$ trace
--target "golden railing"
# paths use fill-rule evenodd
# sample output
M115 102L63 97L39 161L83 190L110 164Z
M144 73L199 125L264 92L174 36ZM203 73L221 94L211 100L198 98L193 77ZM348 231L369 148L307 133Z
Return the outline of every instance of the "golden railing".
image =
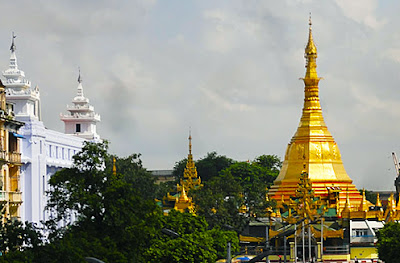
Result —
M9 201L12 202L22 202L22 193L20 192L9 192Z
M8 161L12 163L21 163L21 153L15 152L9 152L8 154L9 156Z

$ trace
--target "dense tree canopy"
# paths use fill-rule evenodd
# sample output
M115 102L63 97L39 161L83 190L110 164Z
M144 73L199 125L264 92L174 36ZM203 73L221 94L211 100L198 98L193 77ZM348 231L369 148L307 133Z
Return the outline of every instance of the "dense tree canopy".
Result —
M400 223L388 223L380 230L379 230L377 234L378 238L377 246L379 258L385 262L396 263L400 263L400 257L398 256L400 249Z
M240 232L247 223L250 216L263 216L265 209L270 203L266 203L266 195L268 187L270 186L278 175L281 164L280 159L274 155L263 155L258 157L252 162L235 162L225 169L220 171L218 176L215 176L205 183L203 187L194 191L193 195L196 207L197 213L205 217L209 224L213 226L222 226L227 225L231 226Z
M79 154L74 156L74 167L62 170L53 175L49 182L51 190L49 194L48 208L51 218L46 223L47 242L41 242L39 232L31 225L24 226L20 223L8 222L0 227L0 235L2 242L1 250L7 253L0 257L0 262L86 262L85 257L94 257L107 262L215 262L218 254L225 254L227 240L233 240L235 249L239 244L235 233L210 227L203 217L174 211L165 217L154 199L158 189L152 177L142 166L139 156L134 154L125 158L120 158L108 154L108 142L98 144L87 142ZM178 239L173 239L162 234L162 228L172 229L181 235ZM74 223L65 225L71 217L75 217ZM113 173L113 161L115 157L116 174Z

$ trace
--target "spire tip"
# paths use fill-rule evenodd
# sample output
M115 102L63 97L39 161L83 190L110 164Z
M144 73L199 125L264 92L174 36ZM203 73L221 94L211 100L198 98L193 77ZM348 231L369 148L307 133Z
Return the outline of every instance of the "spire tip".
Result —
M16 48L14 41L15 37L16 39L16 34L15 36L14 32L12 32L12 43L10 49L12 52L15 52Z
M82 83L82 81L80 67L78 67L79 74L78 77L78 83Z

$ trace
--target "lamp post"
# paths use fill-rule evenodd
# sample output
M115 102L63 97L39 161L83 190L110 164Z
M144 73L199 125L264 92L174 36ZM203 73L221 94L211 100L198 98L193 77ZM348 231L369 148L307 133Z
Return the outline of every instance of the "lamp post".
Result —
M287 237L285 235L284 238L284 263L288 262L286 260L286 256L287 252L286 249L287 251L286 245L287 241Z

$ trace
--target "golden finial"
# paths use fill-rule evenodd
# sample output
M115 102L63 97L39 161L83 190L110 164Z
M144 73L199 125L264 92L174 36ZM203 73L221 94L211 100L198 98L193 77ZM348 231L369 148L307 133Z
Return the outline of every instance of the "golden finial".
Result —
M377 198L375 206L378 207L382 207L382 204L380 198L379 193L377 193Z
M191 132L191 127L189 127L189 139L188 137L189 141L189 154L191 155L192 148L191 139L192 141Z
M368 205L366 199L365 193L365 189L363 189L362 195L362 199L360 204L359 211L367 212L368 210Z
M112 172L113 170L113 174L115 177L117 173L116 172L116 159L117 158L113 157L113 168Z
M186 187L182 186L181 194L179 198L180 201L187 201L189 200L185 190L185 188Z
M311 14L310 12L309 23L309 35L308 42L305 49L305 57L307 61L306 66L307 69L306 74L304 79L318 79L318 77L316 69L317 65L316 64L317 53L317 49L314 43L312 33L312 25Z
M350 211L350 204L349 195L348 188L347 186L346 195L346 201L345 206L342 211L342 217L349 217L349 214L348 214Z

